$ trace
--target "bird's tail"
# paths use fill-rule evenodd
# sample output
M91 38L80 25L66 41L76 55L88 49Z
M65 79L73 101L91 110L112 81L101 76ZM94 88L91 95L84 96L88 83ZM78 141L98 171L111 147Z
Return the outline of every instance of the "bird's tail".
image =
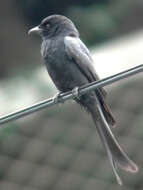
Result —
M120 185L122 185L122 181L119 176L117 172L117 166L118 166L124 170L128 171L129 172L134 173L138 171L138 167L137 166L127 155L120 146L112 132L109 126L103 113L103 111L99 102L99 104L93 107L92 105L91 108L91 109L88 108L89 113L90 112L95 124L100 137L103 144L105 148L112 167L114 173L116 177L117 181Z

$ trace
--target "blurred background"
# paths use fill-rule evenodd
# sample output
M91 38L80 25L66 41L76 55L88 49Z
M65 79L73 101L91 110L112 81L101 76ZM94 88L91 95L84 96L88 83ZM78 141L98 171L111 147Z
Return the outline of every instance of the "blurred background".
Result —
M118 0L75 0L77 1L69 0L40 0L6 0L1 2L0 11L0 74L0 116L17 110L52 96L56 93L56 89L51 81L43 64L40 55L40 38L36 36L28 36L27 33L29 29L36 25L45 17L52 14L63 14L73 20L81 34L82 39L91 51L93 57L95 62L95 67L100 77L103 78L140 64L143 62L142 48L143 44L143 0L126 0L122 1ZM0 189L3 190L69 190L122 189L116 182L108 160L94 126L88 114L82 110L72 100L62 105L49 108L39 112L1 126L0 131ZM143 107L142 98L143 96L142 73L133 77L106 87L108 94L107 102L110 104L117 121L117 128L113 129L120 143L129 155L138 165L140 169L138 173L133 175L120 170L119 172L123 181L124 185L123 189L129 190L143 189L143 152L141 147L143 146Z

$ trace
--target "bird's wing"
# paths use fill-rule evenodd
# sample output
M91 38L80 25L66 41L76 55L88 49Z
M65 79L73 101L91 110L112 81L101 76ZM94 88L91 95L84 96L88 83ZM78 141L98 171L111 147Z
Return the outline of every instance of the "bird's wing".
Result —
M93 64L92 58L91 58L88 50L86 47L79 38L75 37L67 36L64 38L65 48L66 52L69 58L69 59L73 60L79 69L88 80L90 82L96 81L100 79L99 78L94 69ZM115 126L115 120L113 116L109 106L108 106L105 101L106 91L102 88L100 88L95 91L95 92L99 100L102 107L102 110L104 114L109 125L114 126Z
M99 78L95 71L94 67L93 66L93 61L88 50L81 40L80 39L76 37L66 36L64 40L65 46L66 51L69 58L74 60L74 62L83 74L85 75L89 82L91 82L99 80ZM100 88L100 93L105 96L106 94L105 90L102 88Z

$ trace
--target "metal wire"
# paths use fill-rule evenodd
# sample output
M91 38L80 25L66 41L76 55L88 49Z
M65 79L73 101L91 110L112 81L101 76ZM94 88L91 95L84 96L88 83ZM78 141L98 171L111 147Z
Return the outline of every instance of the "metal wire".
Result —
M25 116L33 113L43 109L57 104L61 102L65 102L67 100L74 98L74 96L73 91L69 91L65 93L63 93L61 94L56 103L54 100L54 98L51 98L40 102L24 109L14 112L4 116L0 117L0 125L3 124L7 123L14 120L21 118ZM107 85L111 84L115 82L126 78L130 76L134 75L143 71L143 64L138 66L137 66L127 70L114 75L88 84L81 87L79 87L78 93L79 91L79 96L84 94L88 92L89 91L94 90L98 88L103 87Z

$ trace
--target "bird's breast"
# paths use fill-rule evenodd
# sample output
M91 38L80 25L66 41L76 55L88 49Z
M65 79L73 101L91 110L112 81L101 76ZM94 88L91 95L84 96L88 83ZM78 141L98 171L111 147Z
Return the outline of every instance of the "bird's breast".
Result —
M74 61L74 60L69 59L65 49L64 40L62 41L54 40L56 41L45 43L42 46L42 51L41 49L42 56L44 59L45 64L49 74L56 86L60 91L66 91L71 90L75 87L77 86L81 86L87 83L88 82L86 78L79 69Z
M71 66L70 60L68 60L65 50L64 42L62 42L59 40L55 40L53 41L46 41L42 43L41 49L41 53L48 72L53 81L59 90L64 91L70 90L72 87L71 83L73 80L72 71L71 73L70 64Z

